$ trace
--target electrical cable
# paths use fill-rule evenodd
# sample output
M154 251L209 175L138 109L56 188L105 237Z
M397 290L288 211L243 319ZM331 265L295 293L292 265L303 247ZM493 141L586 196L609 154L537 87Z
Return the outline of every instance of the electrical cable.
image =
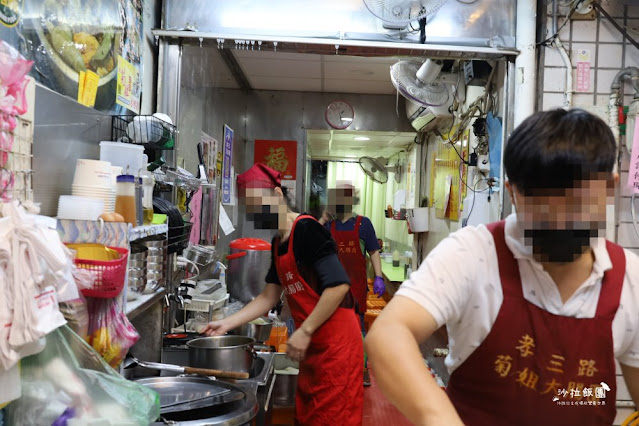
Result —
M571 17L576 10L580 2L576 2L566 16L566 17L562 24L558 28L555 34L547 38L541 42L537 43L537 45L550 46L558 36L560 32L563 28L570 20Z
M471 208L468 215L465 219L466 223L470 217L473 211L477 192L483 192L492 188L490 187L489 187L485 189L480 191L476 191L475 189L471 189L473 192L473 201L471 205ZM474 184L474 188L476 188L477 184L482 181L485 180L490 180L486 178L483 178L479 180Z

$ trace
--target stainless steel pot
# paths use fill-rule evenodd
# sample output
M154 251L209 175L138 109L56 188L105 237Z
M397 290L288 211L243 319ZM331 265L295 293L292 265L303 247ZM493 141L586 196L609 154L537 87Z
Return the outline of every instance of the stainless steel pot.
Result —
M194 367L216 369L230 371L236 371L249 372L252 366L253 360L256 355L253 349L254 338L243 336L212 336L193 339L187 342L189 354L189 366Z
M266 323L262 324L257 324L250 322L239 327L231 331L233 334L241 336L246 336L254 338L258 342L262 343L268 340L270 336L271 330L273 325L273 321L269 319L265 318L259 318Z
M263 240L251 238L245 238L232 241L229 246L230 254L226 257L228 261L228 268L226 272L226 280L227 288L232 298L247 303L251 301L260 294L265 285L265 278L270 266L271 258L271 245L267 242Z

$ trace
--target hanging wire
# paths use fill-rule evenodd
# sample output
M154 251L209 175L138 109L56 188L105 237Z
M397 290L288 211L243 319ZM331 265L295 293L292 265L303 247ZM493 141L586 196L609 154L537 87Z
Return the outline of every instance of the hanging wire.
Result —
M569 22L571 17L576 10L579 4L578 0L572 7L562 23L558 28L556 32L551 36L540 42L536 44L538 45L547 46L551 46L554 42L565 25Z

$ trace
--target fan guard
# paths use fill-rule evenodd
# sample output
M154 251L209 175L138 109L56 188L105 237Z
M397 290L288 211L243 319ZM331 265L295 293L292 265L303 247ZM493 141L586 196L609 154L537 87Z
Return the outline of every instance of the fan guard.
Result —
M445 85L437 82L429 83L424 83L417 78L417 73L423 64L415 61L400 61L390 66L390 72L391 80L396 89L405 97L419 104L426 106L440 106L446 104L449 99L449 92Z
M385 22L396 25L406 25L411 22L420 20L437 11L447 0L364 0L364 4L373 15Z
M359 159L359 163L363 171L377 183L386 183L388 180L388 174L385 165L381 164L378 160L371 157L364 156Z

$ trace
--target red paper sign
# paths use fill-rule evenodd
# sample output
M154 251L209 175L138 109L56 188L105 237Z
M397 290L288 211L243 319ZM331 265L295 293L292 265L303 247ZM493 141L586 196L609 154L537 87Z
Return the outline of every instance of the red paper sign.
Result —
M254 157L254 163L260 162L282 173L282 179L287 180L296 180L296 174L297 146L297 141L258 140L255 140Z

